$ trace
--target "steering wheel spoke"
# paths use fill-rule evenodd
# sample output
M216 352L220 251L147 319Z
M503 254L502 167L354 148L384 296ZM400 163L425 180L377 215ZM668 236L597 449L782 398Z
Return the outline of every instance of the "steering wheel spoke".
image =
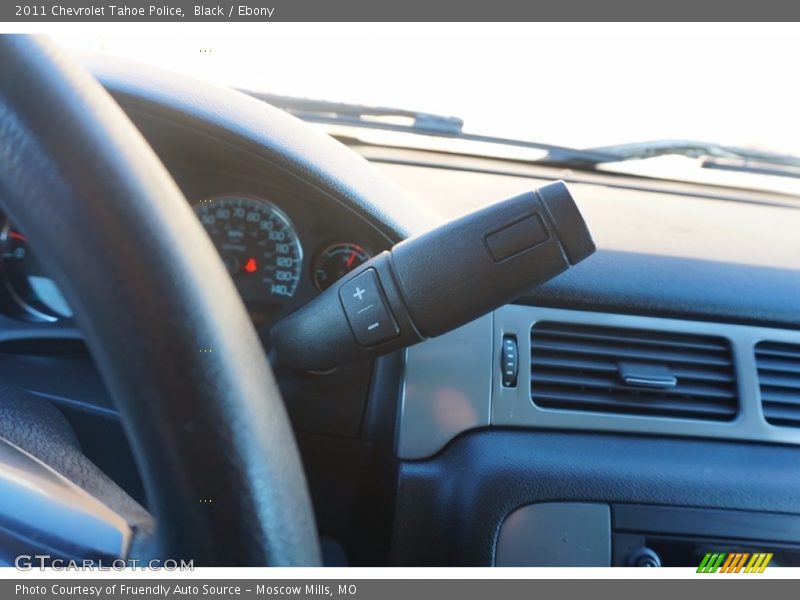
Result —
M125 519L62 475L32 455L7 440L0 438L0 563L13 564L21 555L28 565L37 556L48 556L52 559L101 561L105 563L128 557L133 535Z

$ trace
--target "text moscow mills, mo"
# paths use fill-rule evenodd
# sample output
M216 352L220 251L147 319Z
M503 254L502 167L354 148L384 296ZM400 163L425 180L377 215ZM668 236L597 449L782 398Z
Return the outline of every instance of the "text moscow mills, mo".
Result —
M91 597L117 596L147 598L177 598L184 597L193 598L201 596L216 598L235 596L294 596L300 598L308 598L329 596L350 597L354 600L358 593L358 588L355 584L338 583L337 585L288 583L284 584L257 584L248 581L246 585L212 584L195 585L191 584L143 584L139 585L119 584L64 584L16 584L15 596L36 596L45 598L58 596Z

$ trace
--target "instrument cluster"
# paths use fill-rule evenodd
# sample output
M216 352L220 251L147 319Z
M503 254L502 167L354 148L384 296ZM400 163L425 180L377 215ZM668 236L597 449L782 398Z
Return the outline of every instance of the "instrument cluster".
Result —
M297 308L372 257L373 253L366 241L336 235L332 230L330 214L322 216L325 223L315 223L308 208L295 219L272 199L260 194L227 192L206 196L196 197L193 202L194 211L217 249L255 323L269 322ZM0 291L0 305L5 313L21 320L53 323L71 318L72 313L59 290L29 246L27 237L5 218L0 235L0 271L3 285Z

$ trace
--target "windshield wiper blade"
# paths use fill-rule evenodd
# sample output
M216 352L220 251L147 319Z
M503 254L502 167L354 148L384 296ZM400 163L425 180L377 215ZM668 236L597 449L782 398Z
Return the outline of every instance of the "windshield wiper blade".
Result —
M665 139L591 148L591 150L604 153L613 156L609 163L645 159L662 156L675 155L701 159L708 163L710 168L716 167L718 162L730 161L739 162L744 168L744 163L749 162L758 163L762 165L778 165L800 169L800 157L795 156L740 147L730 146L705 141Z
M326 123L383 128L391 123L380 119L409 119L411 124L395 124L415 131L436 135L458 136L462 134L463 120L455 117L394 108L380 107L313 99L243 90L239 90L245 93L292 114L303 120Z
M463 130L464 122L461 118L408 110L294 97L240 89L244 93L281 109L305 121L318 123L351 126L381 130L450 138L473 142L512 146L547 152L546 158L536 161L558 164L597 164L616 161L617 156L598 150L585 150L531 141L469 133Z
M700 167L704 168L731 171L734 171L773 176L795 178L800 178L800 170L797 166L780 163L748 159L730 159L713 157L703 159Z

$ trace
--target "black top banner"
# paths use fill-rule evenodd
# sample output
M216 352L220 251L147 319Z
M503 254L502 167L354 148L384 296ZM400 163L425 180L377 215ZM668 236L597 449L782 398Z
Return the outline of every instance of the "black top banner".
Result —
M247 0L199 3L195 0L169 0L150 2L135 0L39 0L27 2L11 0L0 4L0 19L5 22L263 22L357 22L380 21L420 22L591 21L649 21L702 22L791 21L800 20L800 3L783 0L762 0L758 2L742 3L725 0L412 0L379 2L375 0Z

